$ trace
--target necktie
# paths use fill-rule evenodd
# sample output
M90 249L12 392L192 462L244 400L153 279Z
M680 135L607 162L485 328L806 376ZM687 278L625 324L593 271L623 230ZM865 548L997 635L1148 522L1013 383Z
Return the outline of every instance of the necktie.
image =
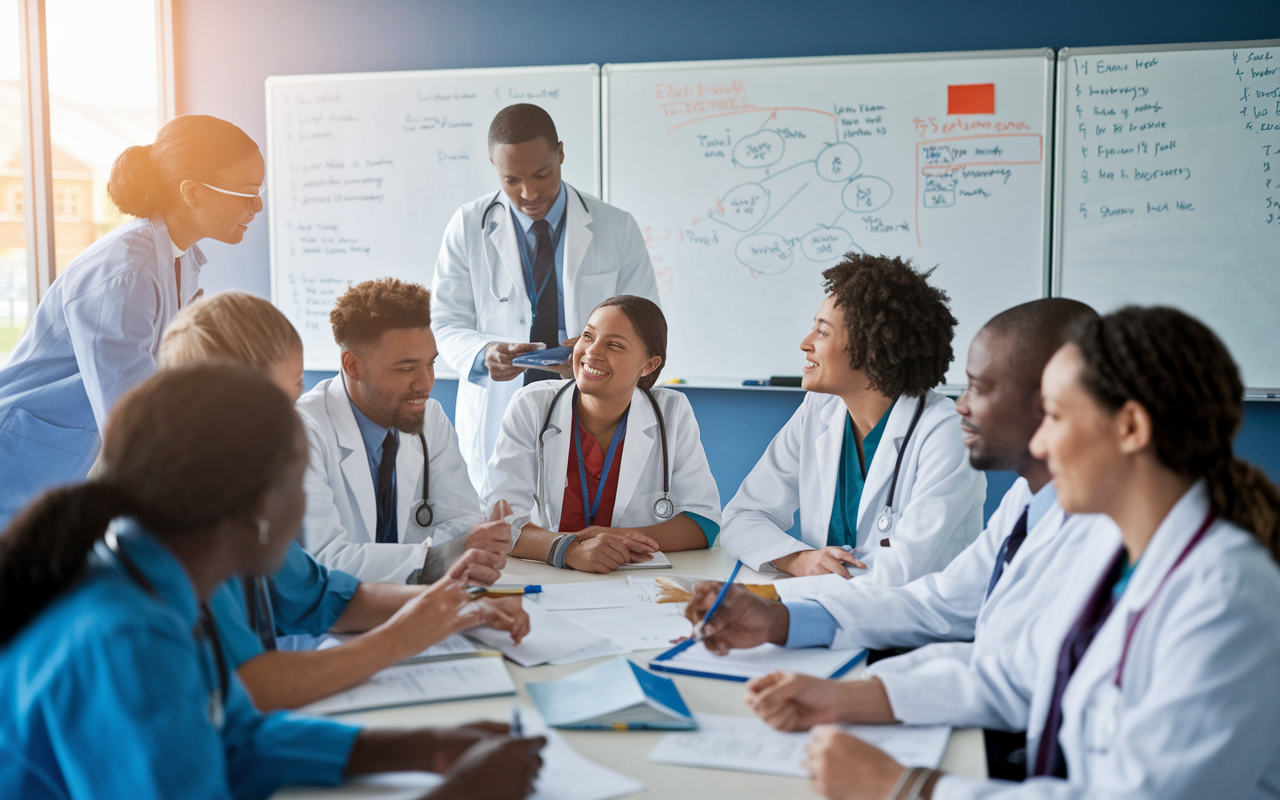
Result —
M555 249L552 239L550 224L544 219L534 221L532 228L536 236L536 248L533 263L533 288L537 295L529 341L545 343L549 349L559 346L558 333L559 329L558 288L554 265ZM524 384L559 377L555 372L529 369L525 371Z
M381 543L398 543L398 529L395 510L393 503L393 481L398 443L394 430L389 430L383 442L381 460L378 467L376 540Z
M1010 533L1002 544L997 556L996 561L986 594L988 598L999 581L1006 565L1011 562L1027 535L1029 504L1024 510Z

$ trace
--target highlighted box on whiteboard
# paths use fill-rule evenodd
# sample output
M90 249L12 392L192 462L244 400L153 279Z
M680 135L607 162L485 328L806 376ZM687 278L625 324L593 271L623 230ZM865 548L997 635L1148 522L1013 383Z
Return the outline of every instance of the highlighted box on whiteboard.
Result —
M948 85L948 114L995 114L995 83L984 83L982 84Z

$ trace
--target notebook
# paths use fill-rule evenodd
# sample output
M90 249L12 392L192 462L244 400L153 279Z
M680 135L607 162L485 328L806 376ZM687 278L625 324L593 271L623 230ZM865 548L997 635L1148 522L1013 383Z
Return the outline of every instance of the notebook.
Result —
M664 552L659 551L652 553L652 559L644 562L631 563L622 565L616 569L621 570L669 569L673 566Z
M671 679L651 674L624 658L617 658L586 669L560 680L526 684L527 690L548 726L575 729L636 729L691 730L697 728L693 717Z
M727 656L719 656L709 651L702 642L691 639L681 643L654 658L649 665L650 669L671 673L744 682L779 670L799 673L824 678L836 678L846 673L866 657L867 650L835 650L824 647L789 649L768 643L752 648L731 651Z
M468 699L515 694L515 688L501 655L491 655L449 660L400 664L384 669L360 684L303 707L298 711L314 714L332 714L423 703Z

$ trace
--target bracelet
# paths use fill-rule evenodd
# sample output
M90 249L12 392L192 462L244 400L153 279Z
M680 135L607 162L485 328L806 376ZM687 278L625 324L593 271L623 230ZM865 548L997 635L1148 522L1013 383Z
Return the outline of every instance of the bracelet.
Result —
M565 559L568 550L571 544L577 539L576 534L564 534L554 540L548 554L547 563L552 566L563 569L566 568Z
M905 800L920 800L921 794L925 787L930 784L930 780L935 776L937 770L921 768L918 781L913 785Z
M549 565L554 566L554 555L557 547L565 537L565 535L561 535L554 538L547 551L545 562Z
M903 788L914 772L914 768L908 768L904 767L896 782L886 796L886 800L897 800Z

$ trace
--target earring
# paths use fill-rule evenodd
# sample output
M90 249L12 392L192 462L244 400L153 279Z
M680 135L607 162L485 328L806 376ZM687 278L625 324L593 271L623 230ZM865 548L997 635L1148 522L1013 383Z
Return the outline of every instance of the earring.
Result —
M270 527L269 521L265 518L259 518L257 522L258 528L258 542L264 547L268 545L270 541L269 537Z

